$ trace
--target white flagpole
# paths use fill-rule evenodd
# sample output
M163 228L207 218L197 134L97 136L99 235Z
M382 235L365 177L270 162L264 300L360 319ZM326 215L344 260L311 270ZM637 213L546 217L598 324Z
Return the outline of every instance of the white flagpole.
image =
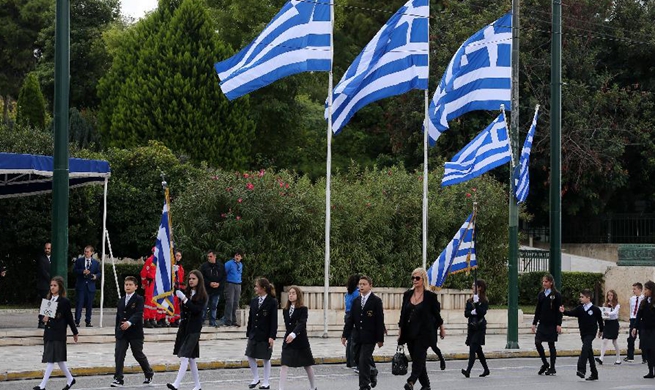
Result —
M423 198L422 207L423 211L422 220L422 267L426 270L427 260L427 246L428 224L428 155L429 141L428 137L429 115L429 103L428 88L426 87L424 94L424 109L425 113L424 126L424 161L423 184ZM429 39L430 35L429 28L430 28L429 17L427 19L427 26L428 50L427 54L428 58L428 77L429 75Z
M324 274L324 300L323 304L324 308L323 319L324 330L323 335L324 339L328 337L328 316L329 294L330 258L331 195L331 153L332 131L332 115L333 93L333 72L334 50L333 34L334 30L334 1L330 2L330 11L331 27L332 31L330 36L331 64L329 73L328 90L328 118L327 141L326 178L326 196L325 229L325 251Z
M101 267L101 287L100 310L100 327L103 327L104 301L105 270L104 268L105 262L105 246L106 231L107 209L108 178L106 176L104 183L103 210L103 230L102 234Z

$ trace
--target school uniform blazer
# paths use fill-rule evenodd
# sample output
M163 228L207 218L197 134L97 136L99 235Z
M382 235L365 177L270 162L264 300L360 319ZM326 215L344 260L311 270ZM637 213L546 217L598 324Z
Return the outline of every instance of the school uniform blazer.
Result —
M420 306L415 307L414 310L410 310L411 298L414 292L413 288L404 292L399 323L399 327L401 330L399 344L403 344L409 341L420 340L426 345L433 345L436 341L436 329L443 324L443 320L440 315L440 304L435 293L427 290L424 291L423 300Z
M115 332L115 337L118 339L134 340L139 339L144 339L143 322L144 302L144 298L136 293L134 293L126 305L125 302L125 298L123 297L118 301L117 310ZM123 331L120 327L121 323L126 321L130 322L131 326L127 330Z
M267 295L260 308L258 305L258 299L257 297L251 300L246 336L250 339L257 341L268 341L269 337L275 340L278 326L277 315L278 304L277 300L269 295Z
M593 304L589 310L585 311L582 304L571 310L564 311L564 315L578 318L578 324L581 336L591 335L595 336L598 331L603 332L604 326L601 310Z
M37 278L36 282L37 286L37 290L49 290L50 282L51 279L50 274L50 269L51 265L50 262L45 254L41 254L37 260Z
M180 311L181 318L180 323L180 328L182 328L182 333L187 334L196 333L200 333L202 328L203 322L202 316L204 308L208 301L195 301L190 298L188 298L185 304L180 303L181 308Z
M95 293L96 289L96 282L99 281L101 276L100 263L96 260L92 258L90 266L90 274L84 275L83 272L86 268L86 259L83 257L81 257L76 260L74 267L74 271L76 275L76 291L85 290L91 293ZM95 279L92 279L92 275L95 275Z
M641 303L637 313L636 322L636 327L639 331L641 349L655 348L655 307L652 303L648 302L648 298L645 298Z
M380 342L384 342L384 313L381 299L374 294L372 292L367 299L364 308L361 307L361 298L354 300L349 317L346 318L346 322L344 326L342 337L348 339L352 333L353 338L353 342L364 344L372 344Z
M74 336L78 334L78 330L75 324L74 318L72 314L70 301L67 298L59 296L56 301L58 304L56 313L54 318L51 317L45 325L44 336L44 341L66 341L67 337L67 326L69 326Z
M289 310L284 308L283 313L285 332L284 338L285 340L290 333L294 333L296 337L290 344L284 343L284 348L301 349L310 347L307 334L306 327L308 316L308 308L304 306L303 307L295 308L293 314L289 317Z
M538 300L532 324L536 326L539 322L544 325L561 326L563 314L558 310L562 304L562 298L560 293L552 291L547 297L542 290L538 295Z

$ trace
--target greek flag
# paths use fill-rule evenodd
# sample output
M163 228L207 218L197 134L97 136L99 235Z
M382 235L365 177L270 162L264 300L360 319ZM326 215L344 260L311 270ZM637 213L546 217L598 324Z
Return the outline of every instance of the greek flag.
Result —
M494 168L511 161L511 151L509 138L504 115L502 112L492 123L458 153L454 156L452 161L445 164L445 172L442 181L442 186L447 186L463 182L477 177Z
M297 73L313 71L327 71L331 70L332 56L331 40L332 28L330 2L325 0L289 0L255 40L235 56L213 65L221 81L220 86L227 99L232 100L270 84L280 79Z
M395 13L367 45L351 65L333 91L332 128L335 134L341 130L358 110L366 105L384 98L399 95L414 89L428 89L428 53L429 49L428 32L429 4L428 0L410 0ZM325 117L328 118L328 110L326 106Z
M168 205L164 204L162 216L155 245L154 260L156 267L156 274L153 298L157 306L171 315L174 315L174 310L172 298L173 291L172 276L171 247L168 211Z
M429 284L438 288L442 287L448 274L466 271L477 267L475 247L475 218L472 212L463 224L432 266L427 271Z
M521 153L519 165L517 167L518 173L515 177L515 192L517 203L521 203L525 201L529 192L529 164L531 149L538 118L539 105L538 107L537 105L531 126L527 136Z
M500 105L504 104L507 110L511 110L511 59L512 37L512 15L509 13L476 33L461 45L449 64L434 95L429 107L429 121L428 125L429 137L431 144L435 143L439 136L449 128L448 122L468 112L478 110L497 110Z

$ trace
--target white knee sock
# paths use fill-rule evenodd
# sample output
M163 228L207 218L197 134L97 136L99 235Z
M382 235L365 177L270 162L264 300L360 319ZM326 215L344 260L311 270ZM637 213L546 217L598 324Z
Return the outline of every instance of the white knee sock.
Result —
M288 370L288 366L284 366L283 364L280 369L280 376L279 381L278 390L284 390L284 388L286 384L287 374Z
M173 385L175 388L179 388L182 380L183 379L189 364L189 359L184 357L183 357L181 358L180 359L180 368L179 368L177 376Z
M315 390L316 389L315 384L315 378L314 371L312 366L306 366L304 368L307 374L310 385L310 389L313 390Z
M248 361L253 377L252 385L253 384L255 384L260 381L258 373L257 363L256 359L249 357L248 356Z
M270 386L270 381L269 383L270 378L271 368L271 361L269 360L263 360L263 364L264 378L262 385L266 386Z
M43 378L39 386L41 389L45 389L48 380L51 375L54 368L54 363L47 363Z
M195 358L191 358L190 360L189 358L189 364L190 368L195 384L194 390L200 390L201 386L199 378L199 374Z
M618 340L614 338L613 343L616 355L616 360L620 362L620 350L618 346Z
M603 361L605 353L607 349L607 342L609 342L610 341L606 339L602 339L601 342L600 356L600 360Z
M62 361L63 362L58 362L59 367L61 370L65 375L67 379L67 385L69 385L72 383L73 379L73 377L71 373L66 364L66 362Z

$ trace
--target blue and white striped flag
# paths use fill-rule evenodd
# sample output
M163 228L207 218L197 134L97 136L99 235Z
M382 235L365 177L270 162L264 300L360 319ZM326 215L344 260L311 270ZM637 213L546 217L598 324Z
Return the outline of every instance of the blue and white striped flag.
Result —
M460 46L447 68L429 106L429 137L431 144L435 143L439 136L449 128L448 122L468 112L478 110L497 110L500 105L504 104L507 110L511 110L511 59L512 37L512 14L508 13L472 36Z
M414 89L428 89L428 53L429 49L428 32L429 4L428 0L410 0L397 11L367 45L351 65L333 91L332 128L336 135L359 109L381 99L402 94ZM326 107L325 118L328 119L328 108Z
M458 153L454 156L452 161L445 164L445 172L442 181L442 186L447 186L463 182L477 177L494 168L511 161L511 150L507 127L504 114L502 112L492 123Z
M280 79L297 73L313 71L327 71L331 70L332 56L331 40L332 28L330 2L326 0L289 0L255 40L235 56L213 65L221 81L220 86L227 99L232 100L270 84Z
M518 167L518 175L515 176L515 195L518 203L525 202L529 192L529 164L531 149L538 118L539 105L537 105L531 126L523 146Z
M429 284L438 288L442 287L448 274L456 273L466 271L477 267L477 262L475 248L475 221L474 214L470 214L453 238L432 265L427 271Z
M169 223L168 205L165 203L156 241L154 254L156 267L156 272L153 298L157 306L172 315L174 314L174 309L172 296L173 292L171 252L171 247Z

